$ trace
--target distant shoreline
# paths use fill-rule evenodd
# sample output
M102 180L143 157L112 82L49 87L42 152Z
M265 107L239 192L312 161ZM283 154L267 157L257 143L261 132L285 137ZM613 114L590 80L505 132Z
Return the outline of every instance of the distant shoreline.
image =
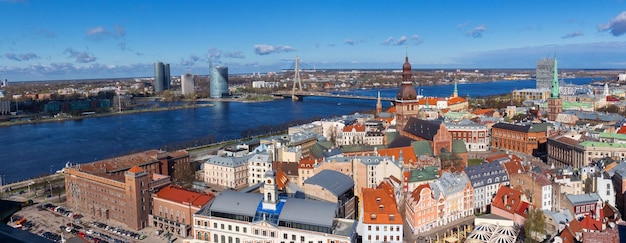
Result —
M125 115L141 113L154 112L168 111L172 110L189 109L197 108L208 107L214 106L214 104L196 104L195 106L191 105L187 105L170 107L163 107L146 109L132 110L128 110L120 112L112 112L95 114L91 115L77 116L61 118L54 118L44 119L33 121L14 121L0 122L0 127L35 124L56 122L75 121L92 118L97 118L104 117Z

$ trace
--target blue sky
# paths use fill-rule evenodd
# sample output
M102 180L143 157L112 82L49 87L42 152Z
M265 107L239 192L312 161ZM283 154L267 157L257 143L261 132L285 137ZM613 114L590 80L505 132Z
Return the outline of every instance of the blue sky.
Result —
M209 61L228 66L230 73L269 72L293 67L293 60L297 54L305 68L400 68L406 51L414 68L534 68L537 59L557 54L561 68L609 68L626 69L626 5L625 1L582 1L576 0L528 1L367 1L231 1L138 1L0 0L0 77L15 81L153 76L153 62L158 61L170 63L173 76L187 72L208 74Z

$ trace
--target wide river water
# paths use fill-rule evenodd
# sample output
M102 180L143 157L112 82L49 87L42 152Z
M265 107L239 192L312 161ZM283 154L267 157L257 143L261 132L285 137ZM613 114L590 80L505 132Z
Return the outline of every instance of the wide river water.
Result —
M371 110L375 108L376 101L329 98L306 97L303 102L293 102L289 99L255 103L221 102L214 102L215 106L192 109L187 109L83 119L78 121L68 121L0 127L0 177L7 183L23 180L61 169L68 161L72 163L86 163L138 151L163 148L168 145L190 141L211 135L218 140L233 139L239 138L244 129L253 128L263 124L279 124L298 119L306 119L319 116L328 117L349 114L359 111ZM485 83L458 84L459 96L472 97L507 93L515 89L531 88L535 86L535 80L524 81L502 81ZM419 93L429 96L450 96L453 90L453 85L415 87ZM382 97L395 97L398 88L386 89L357 90L340 93L346 94L375 96L379 90ZM566 83L584 84L589 83L591 78L566 79ZM383 102L385 108L390 106L390 102Z

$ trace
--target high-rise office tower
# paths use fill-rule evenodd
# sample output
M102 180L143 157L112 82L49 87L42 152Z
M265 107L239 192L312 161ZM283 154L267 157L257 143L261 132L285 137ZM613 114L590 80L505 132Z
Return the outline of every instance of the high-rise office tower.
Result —
M181 76L181 83L182 95L190 95L194 94L195 90L194 79L194 75L188 73Z
M544 58L537 61L536 74L536 89L551 89L555 64L555 59L548 58Z
M170 85L170 64L165 64L161 62L156 62L154 68L155 72L154 87L155 92L162 92L165 90L169 89Z
M221 98L229 95L228 86L228 67L224 66L217 66L211 65L210 72L210 98Z
M170 88L171 82L170 69L170 65L171 64L168 63L164 64L164 88L165 90L169 90Z

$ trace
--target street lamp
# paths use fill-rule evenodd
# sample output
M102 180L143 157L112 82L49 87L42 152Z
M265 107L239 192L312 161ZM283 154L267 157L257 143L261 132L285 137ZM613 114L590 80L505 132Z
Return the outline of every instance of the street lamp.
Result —
M32 181L31 181L26 185L28 186L29 196L32 196L30 188L31 185L36 184Z

